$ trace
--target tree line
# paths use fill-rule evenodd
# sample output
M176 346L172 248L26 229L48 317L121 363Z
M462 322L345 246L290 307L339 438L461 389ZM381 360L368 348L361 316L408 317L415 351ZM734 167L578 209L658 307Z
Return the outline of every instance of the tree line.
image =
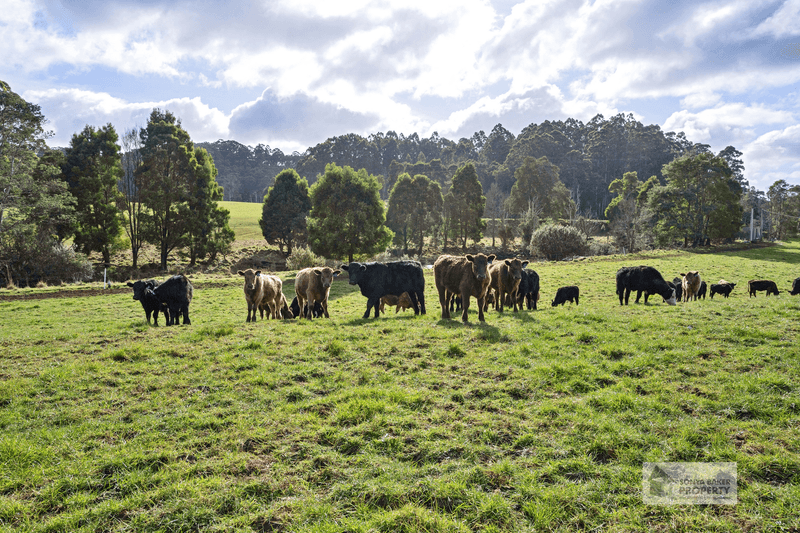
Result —
M169 254L179 248L187 251L191 264L229 250L235 236L229 225L229 212L218 205L224 192L215 179L218 172L208 151L195 146L177 118L168 111L153 110L145 127L128 130L120 139L112 124L97 127L90 125L72 136L69 146L62 150L49 148L45 140L53 134L44 129L46 121L38 105L26 101L0 81L0 274L5 282L91 277L91 267L84 256L94 252L101 254L103 263L109 264L114 251L129 245L134 269L138 267L139 253L144 243L151 243L159 249L161 270L166 270ZM74 247L63 246L71 238Z
M289 154L259 144L255 149L230 141L196 144L171 112L153 109L146 126L129 130L120 137L112 125L88 126L73 136L69 146L61 150L47 147L46 121L38 105L27 102L0 81L0 267L5 281L64 275L52 272L62 267L85 274L85 262L63 243L71 239L80 254L99 253L108 264L114 251L129 246L134 269L138 267L141 248L147 242L158 247L160 268L165 269L171 252L184 250L191 263L229 251L234 236L227 211L217 204L226 197L225 185L240 199L263 198L261 226L265 239L289 256L296 247L308 245L318 254L340 258L384 251L392 243L408 255L421 254L426 243L443 250L451 245L463 249L488 233L493 243L520 237L524 248L536 249L531 240L542 223L571 225L588 235L591 218L606 217L617 245L630 250L671 244L696 245L737 237L753 210L763 230L776 239L797 235L800 212L800 188L779 179L765 193L748 185L740 152L731 146L714 155L708 145L691 143L682 133L663 133L658 126L644 126L629 115L618 115L608 120L599 115L587 123L571 119L529 125L516 137L498 123L487 137L482 131L455 143L435 133L428 138L380 133L366 137L350 134L332 138L302 153Z

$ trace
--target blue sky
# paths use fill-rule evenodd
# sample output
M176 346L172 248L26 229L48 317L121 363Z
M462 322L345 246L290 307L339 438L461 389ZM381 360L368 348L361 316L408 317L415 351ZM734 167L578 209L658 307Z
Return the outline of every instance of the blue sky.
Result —
M428 136L435 131L454 140L501 123L515 135L529 123L572 118L587 121L597 114L631 113L644 124L658 124L666 131L682 131L694 142L708 143L716 152L731 144L744 153L745 177L763 191L779 178L800 185L800 0L776 1L514 0L268 0L205 1L117 0L4 0L0 18L0 77L25 98L40 105L55 134L49 144L62 147L85 125L113 124L119 132L144 123L154 106L174 112L195 141L235 140L252 146L261 143L289 152L303 150L337 134L387 131Z

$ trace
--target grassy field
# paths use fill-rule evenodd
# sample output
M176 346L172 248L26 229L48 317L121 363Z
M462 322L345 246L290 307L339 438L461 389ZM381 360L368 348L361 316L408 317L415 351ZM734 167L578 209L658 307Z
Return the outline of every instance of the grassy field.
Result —
M0 301L0 531L300 531L330 532L475 531L800 531L800 415L799 296L747 297L746 280L770 277L784 292L800 271L800 242L781 246L720 254L676 252L569 263L531 264L542 278L542 301L539 311L487 313L487 324L442 321L432 276L427 275L426 316L390 312L379 319L361 319L367 301L343 279L333 283L330 320L245 323L246 311L240 280L197 282L189 327L148 327L141 306L127 293L22 301ZM647 506L642 501L642 465L649 461L732 461L738 464L739 503L734 506ZM669 306L659 300L620 308L614 292L614 274L621 265L652 264L668 278L694 268L710 283L722 278L739 283L731 296ZM559 285L580 285L581 306L549 307ZM292 295L292 273L282 273L285 294ZM19 293L2 290L0 298Z
M230 225L236 235L237 240L242 240L263 239L262 231L259 225L259 221L262 215L262 209L263 205L260 203L236 202L219 202L220 207L230 210Z

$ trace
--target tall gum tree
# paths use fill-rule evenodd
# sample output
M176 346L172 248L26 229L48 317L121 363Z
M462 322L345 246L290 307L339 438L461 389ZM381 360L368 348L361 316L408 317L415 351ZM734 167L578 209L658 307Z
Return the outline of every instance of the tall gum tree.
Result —
M60 158L47 150L46 140L51 134L44 129L46 120L39 106L28 102L12 91L8 84L0 80L0 266L4 271L6 283L13 283L13 273L21 274L25 269L25 261L34 261L40 251L45 248L50 248L65 236L59 234L59 230L74 224L74 199L68 191L66 183L58 177L60 170L56 163Z

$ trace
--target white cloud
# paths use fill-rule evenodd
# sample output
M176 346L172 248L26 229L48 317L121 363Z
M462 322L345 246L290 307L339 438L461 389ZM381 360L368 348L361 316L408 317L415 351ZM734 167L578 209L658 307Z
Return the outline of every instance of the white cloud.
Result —
M800 0L787 0L775 13L760 24L752 32L753 37L768 35L777 38L782 38L788 36L796 36L800 35Z
M661 128L665 131L683 131L689 139L695 142L702 142L723 148L729 144L740 145L755 134L757 127L765 125L784 124L793 122L793 115L787 111L770 109L763 105L746 105L742 103L723 104L695 113L684 110L673 113L665 122Z
M791 183L800 183L800 125L794 125L783 129L771 131L760 136L745 146L743 150L743 159L746 169L746 177L752 185L762 190L767 190L771 184L778 180L783 179Z
M157 108L170 111L182 121L182 125L194 141L212 141L229 136L228 117L220 111L205 104L198 98L181 98L150 102L128 102L105 93L98 93L76 89L51 89L42 91L26 91L22 95L26 100L39 104L44 114L50 122L55 135L48 143L52 146L67 146L73 134L82 130L86 125L101 126L110 122L119 134L132 127L145 125L152 109Z
M680 103L682 107L690 109L706 108L714 105L720 102L721 98L720 94L701 92L691 94L682 99Z

